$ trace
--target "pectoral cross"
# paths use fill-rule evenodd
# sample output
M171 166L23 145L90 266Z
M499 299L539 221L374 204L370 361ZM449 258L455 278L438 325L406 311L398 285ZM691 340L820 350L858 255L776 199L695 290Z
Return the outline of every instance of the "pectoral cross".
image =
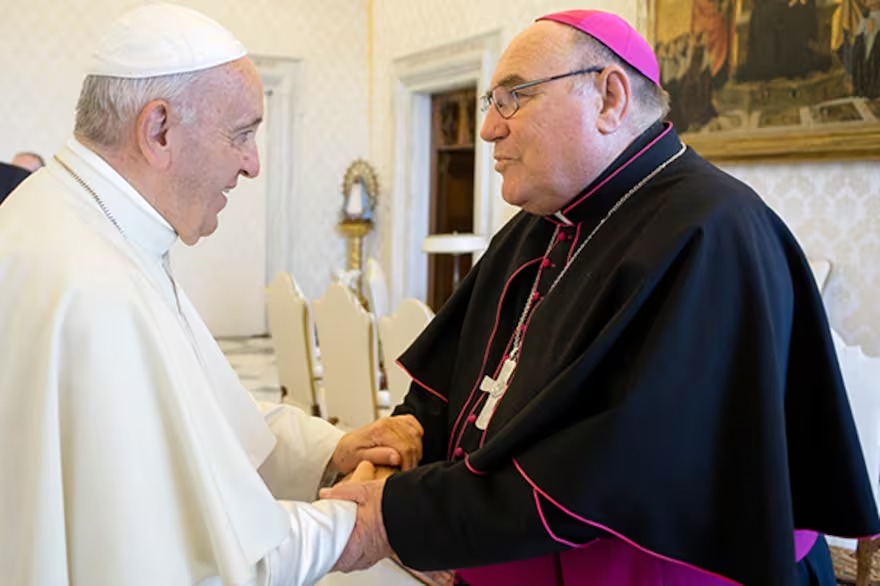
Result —
M511 377L516 367L516 363L514 359L509 357L504 362L496 380L486 374L483 379L480 385L480 389L488 394L486 401L475 423L476 427L481 430L485 430L495 410L496 404L503 396L508 386L510 377Z

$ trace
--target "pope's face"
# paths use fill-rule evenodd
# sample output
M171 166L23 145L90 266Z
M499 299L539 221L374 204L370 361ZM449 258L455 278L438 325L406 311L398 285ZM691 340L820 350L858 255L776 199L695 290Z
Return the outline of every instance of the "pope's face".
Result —
M228 192L236 186L239 176L254 177L259 173L260 165L255 136L263 115L263 92L258 72L250 59L244 58L208 72L205 81L194 89L195 96L191 98L195 113L193 121L181 123L176 136L178 146L173 150L171 171L172 191L172 208L167 218L184 243L193 245L202 237L209 235L217 229L219 212L226 206Z
M594 178L599 172L596 154L600 144L596 123L600 102L596 91L588 87L578 91L572 85L576 83L587 85L591 83L590 74L543 83L517 92L519 109L510 119L504 119L494 107L488 108L480 134L482 139L494 144L495 169L503 176L502 197L509 203L534 214L545 215L558 211ZM572 48L572 34L569 28L557 23L543 21L534 24L515 38L500 59L491 82L493 88L500 85L508 87L601 64L585 63Z

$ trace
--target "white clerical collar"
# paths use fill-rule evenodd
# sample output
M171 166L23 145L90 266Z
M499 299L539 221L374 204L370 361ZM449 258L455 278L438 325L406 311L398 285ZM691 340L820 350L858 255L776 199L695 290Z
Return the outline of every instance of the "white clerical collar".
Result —
M172 227L144 198L138 191L101 157L74 138L70 138L66 145L66 151L59 153L64 163L70 166L97 194L106 207L108 212L124 234L125 238L157 258L166 254L177 239L177 235Z
M573 223L561 210L554 213L553 215L556 219L564 224L564 225L569 226L573 225Z

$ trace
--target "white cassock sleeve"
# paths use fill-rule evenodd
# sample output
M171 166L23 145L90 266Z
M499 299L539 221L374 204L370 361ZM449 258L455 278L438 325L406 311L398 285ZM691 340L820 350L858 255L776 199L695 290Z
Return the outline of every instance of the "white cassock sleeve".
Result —
M257 470L276 499L284 500L311 501L315 499L324 472L343 433L325 420L308 415L298 408L284 404L258 402L258 406L266 422L276 439L276 445L270 454Z
M278 547L270 552L258 565L257 585L262 586L305 586L314 584L326 574L341 555L355 524L357 507L353 502L328 500L308 503L316 498L320 482L339 440L344 434L339 429L322 419L308 415L299 408L284 404L258 402L258 407L276 440L276 446L257 470L271 491L290 516L291 532Z
M281 505L288 511L291 521L291 532L285 540L257 564L257 586L311 586L328 573L341 554L354 527L357 505L347 501L325 500L310 504L282 501Z

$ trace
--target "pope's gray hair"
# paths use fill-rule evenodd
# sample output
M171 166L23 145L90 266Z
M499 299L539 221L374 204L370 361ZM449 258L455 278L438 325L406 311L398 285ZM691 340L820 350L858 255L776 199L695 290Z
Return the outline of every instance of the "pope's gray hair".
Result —
M195 109L188 95L201 72L188 72L178 74L136 79L90 75L85 78L76 108L75 135L96 145L108 148L116 148L122 146L130 135L138 115L149 102L158 99L165 99L173 106L185 125L195 119Z
M630 80L632 101L635 107L632 111L634 125L639 129L645 129L656 121L664 119L670 111L669 94L661 87L655 84L632 66L623 60L606 46L591 36L572 28L574 48L581 51L584 55L584 66L605 66L613 64L620 66L627 74Z

